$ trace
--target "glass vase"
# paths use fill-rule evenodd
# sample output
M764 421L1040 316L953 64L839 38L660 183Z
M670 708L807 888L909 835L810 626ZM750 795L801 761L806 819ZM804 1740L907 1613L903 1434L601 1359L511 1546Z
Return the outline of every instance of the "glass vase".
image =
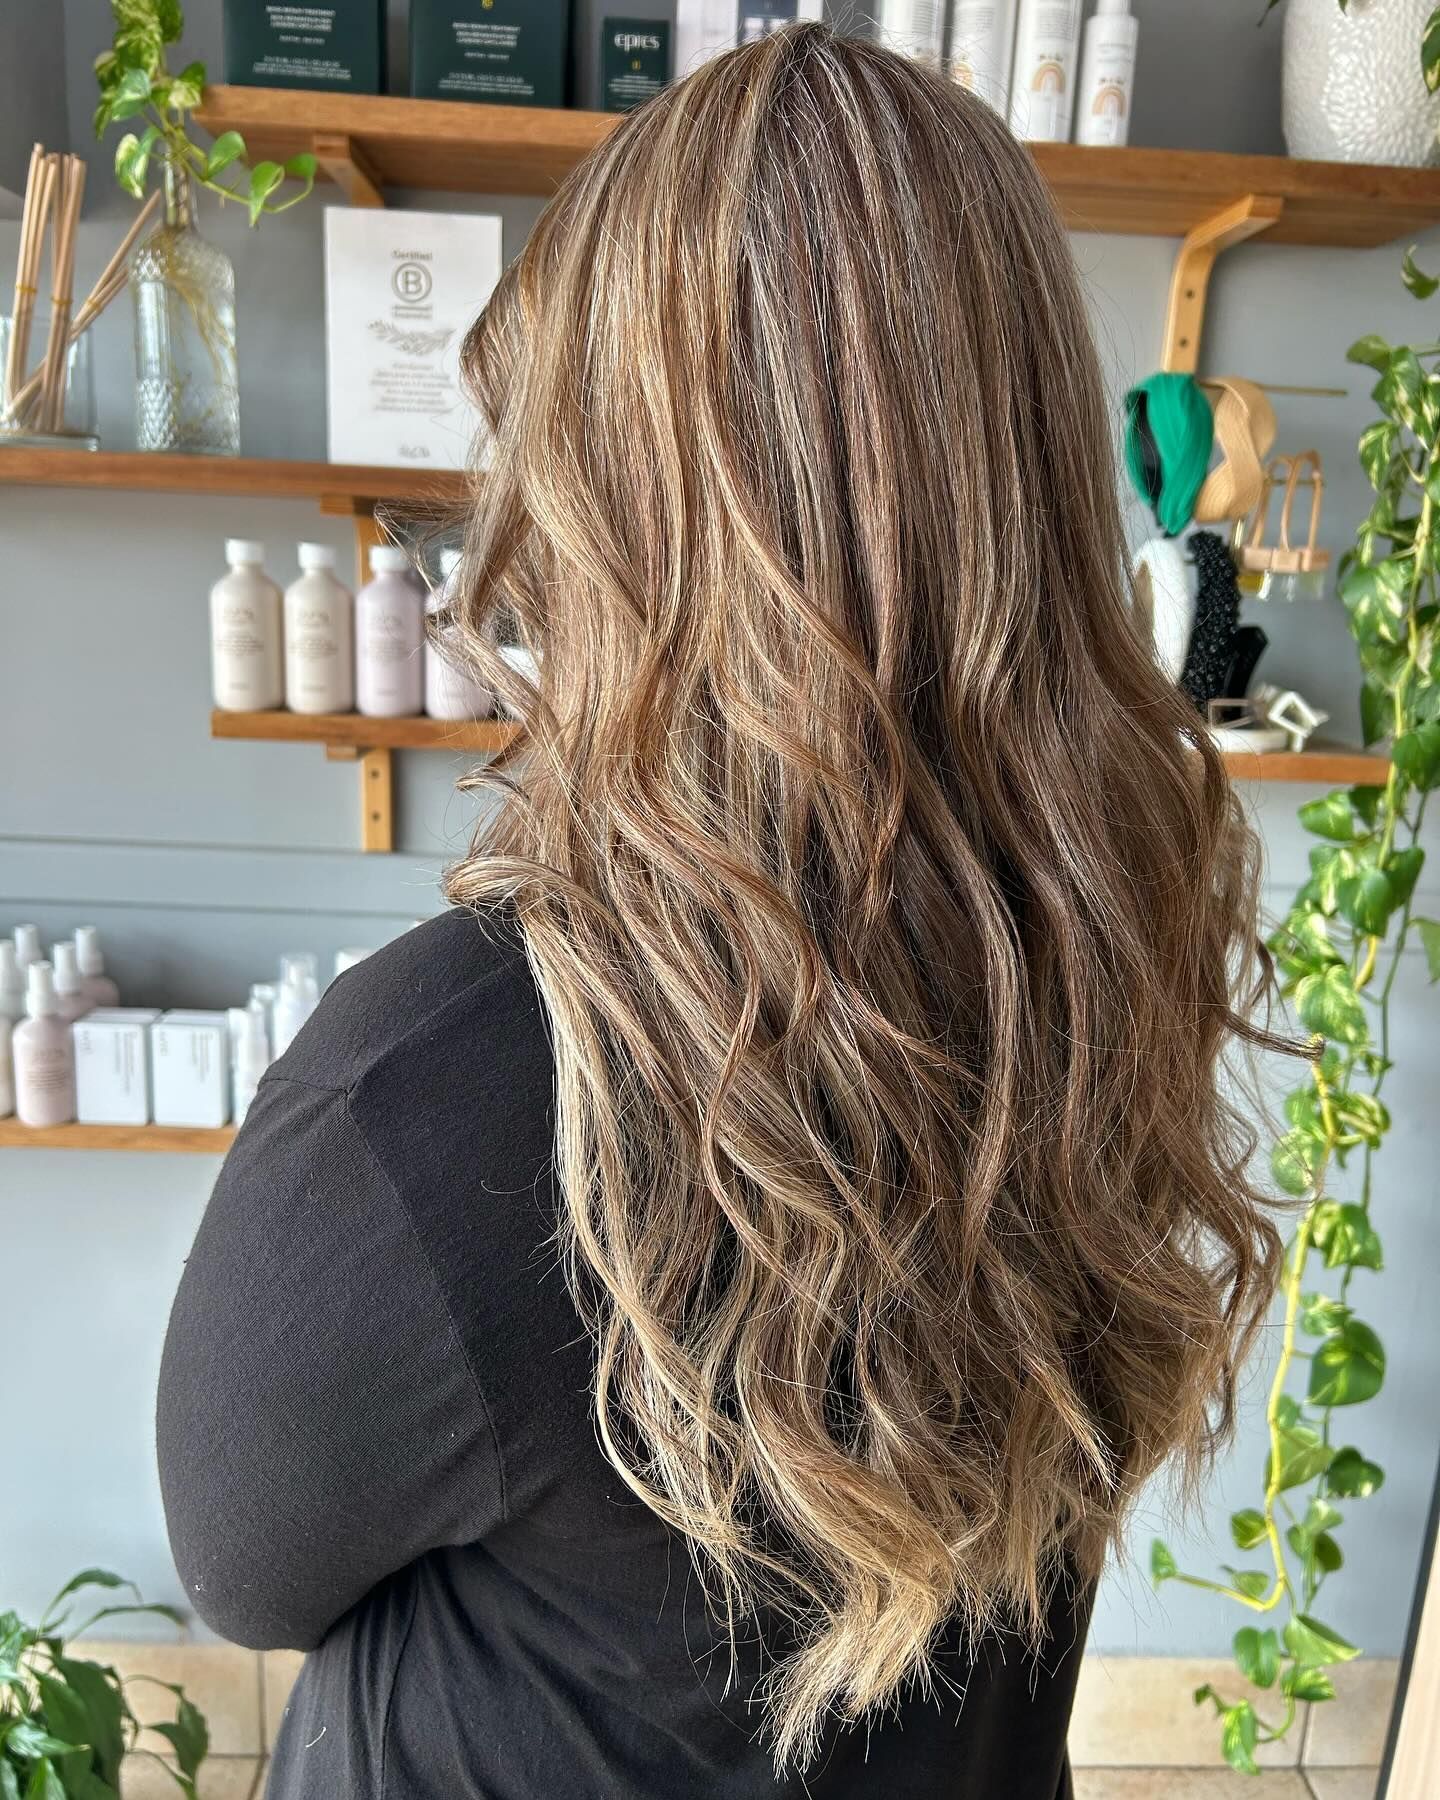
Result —
M0 317L0 447L98 450L89 332L74 339L63 353L52 415L46 418L39 370L52 331L48 314L31 319L28 334L27 368L18 369L15 395L6 393L5 373L9 370L14 323L10 317Z
M202 237L194 225L194 192L187 171L172 162L164 170L164 219L131 253L130 278L135 324L137 447L141 450L236 456L240 451L233 266L225 254Z

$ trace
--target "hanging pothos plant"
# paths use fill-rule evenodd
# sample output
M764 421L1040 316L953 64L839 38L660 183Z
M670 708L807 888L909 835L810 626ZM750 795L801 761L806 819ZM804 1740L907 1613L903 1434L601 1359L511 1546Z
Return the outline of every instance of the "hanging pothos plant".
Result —
M207 149L190 140L186 118L201 102L207 72L198 60L173 76L167 67L166 48L180 40L185 22L179 0L110 0L116 24L113 46L96 58L95 71L101 97L93 117L97 138L113 123L144 120L143 131L127 133L116 146L115 173L121 187L137 199L142 197L152 163L169 163L224 201L244 204L253 227L263 213L280 213L304 200L313 188L317 165L315 156L301 152L283 164L267 160L248 167L244 140L236 131L224 131ZM276 198L288 179L300 184L297 190Z
M1288 1248L1282 1285L1283 1329L1266 1412L1269 1446L1257 1502L1232 1514L1229 1528L1238 1553L1256 1553L1259 1565L1226 1567L1222 1581L1182 1573L1164 1542L1152 1545L1151 1574L1223 1595L1255 1615L1233 1639L1234 1662L1248 1682L1274 1696L1273 1709L1202 1686L1194 1699L1216 1707L1224 1756L1235 1768L1254 1773L1256 1746L1287 1736L1303 1702L1324 1702L1335 1695L1328 1669L1360 1653L1323 1615L1321 1589L1344 1560L1338 1532L1348 1507L1367 1500L1382 1486L1383 1470L1351 1439L1350 1410L1380 1392L1387 1364L1381 1337L1360 1313L1354 1278L1382 1268L1382 1240L1373 1211L1375 1157L1392 1125L1382 1094L1391 1068L1391 1009L1402 959L1418 942L1433 980L1440 979L1440 922L1418 916L1411 905L1426 856L1419 839L1429 797L1440 778L1440 343L1395 347L1371 334L1350 347L1349 360L1379 372L1372 396L1380 416L1361 433L1358 455L1377 497L1341 567L1339 587L1362 670L1360 703L1365 743L1391 738L1385 784L1337 790L1300 807L1300 823L1322 841L1310 854L1311 873L1271 943L1285 993L1317 1047L1307 1078L1284 1102L1288 1129L1272 1150L1277 1185L1305 1203ZM1423 301L1440 288L1409 252L1402 268L1406 288ZM1328 1193L1332 1172L1358 1161L1358 1198L1340 1201Z

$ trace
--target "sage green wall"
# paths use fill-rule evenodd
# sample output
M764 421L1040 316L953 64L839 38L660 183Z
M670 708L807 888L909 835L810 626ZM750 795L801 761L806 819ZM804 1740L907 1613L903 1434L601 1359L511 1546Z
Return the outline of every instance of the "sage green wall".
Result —
M398 757L399 851L388 858L355 855L355 772L304 748L209 741L206 600L225 534L260 536L283 571L302 535L346 544L344 526L303 505L0 488L0 931L33 916L54 936L85 918L101 924L128 999L223 1005L289 947L379 942L437 908L437 870L465 839L472 803L453 793L454 764L435 756ZM0 1151L0 1311L6 1346L4 1427L0 1439L0 1600L32 1606L76 1566L99 1561L135 1575L153 1598L176 1597L153 1467L150 1409L166 1309L217 1165L214 1159ZM1440 1143L1431 1069L1439 1008L1417 965L1402 986L1392 1104L1399 1122L1385 1155L1380 1202L1390 1269L1358 1290L1391 1349L1386 1393L1356 1419L1365 1447L1391 1471L1383 1496L1355 1510L1328 1615L1373 1651L1399 1650L1440 1433L1439 1316L1429 1290L1440 1255L1434 1174ZM1319 445L1330 477L1324 538L1337 547L1366 502L1352 447L1367 413L1364 375L1344 367L1343 347L1363 330L1413 336L1423 317L1395 281L1398 251L1344 253L1264 246L1234 251L1215 277L1206 365L1281 383L1344 383L1346 400L1279 399L1282 443ZM320 458L325 451L320 206L330 195L254 232L208 208L205 225L237 262L244 443L249 454ZM1142 15L1137 140L1276 149L1278 35L1255 30L1258 0L1213 0L1203 8L1147 0ZM1155 364L1172 243L1089 236L1074 241L1114 390ZM1123 1568L1106 1578L1091 1641L1108 1651L1220 1652L1236 1621L1202 1596L1169 1587L1158 1597ZM1337 606L1256 609L1273 642L1265 668L1334 710L1340 733L1354 733L1350 644ZM1251 1499L1263 1450L1260 1375L1248 1383L1242 1432L1191 1532L1170 1532L1186 1561L1202 1568L1225 1551L1224 1512ZM129 315L118 305L95 332L102 436L112 448L131 442ZM106 0L63 0L72 143L89 146L89 63L108 32ZM1285 786L1256 794L1275 905L1302 879L1307 844L1292 818L1304 791ZM99 271L125 216L101 153L94 155L78 279ZM186 51L219 66L219 0L191 0ZM511 255L538 211L534 201L499 200ZM0 65L0 118L27 78L23 65ZM1158 1489L1136 1523L1140 1551L1165 1514ZM405 202L482 210L484 199L430 194ZM0 270L12 267L15 228L0 220Z

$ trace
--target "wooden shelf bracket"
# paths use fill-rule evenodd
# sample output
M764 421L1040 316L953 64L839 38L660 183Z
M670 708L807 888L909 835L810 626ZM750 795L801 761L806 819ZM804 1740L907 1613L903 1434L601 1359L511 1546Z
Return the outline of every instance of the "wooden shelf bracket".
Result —
M388 748L364 748L346 744L330 744L325 749L327 760L358 763L360 773L361 847L363 852L388 853L393 850L393 752Z
M340 189L351 206L383 207L385 203L378 175L362 148L346 133L316 133L313 140L313 152L321 169Z
M1222 252L1270 228L1280 219L1285 201L1275 196L1252 194L1239 199L1192 228L1183 238L1172 275L1160 366L1167 372L1194 373L1198 367L1208 284L1216 258Z

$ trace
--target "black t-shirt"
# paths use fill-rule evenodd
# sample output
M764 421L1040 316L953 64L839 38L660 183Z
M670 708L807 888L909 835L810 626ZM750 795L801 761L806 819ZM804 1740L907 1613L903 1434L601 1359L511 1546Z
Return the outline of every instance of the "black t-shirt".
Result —
M999 1637L971 1657L944 1641L931 1694L910 1693L885 1717L832 1730L805 1779L775 1780L753 1695L769 1634L743 1630L733 1672L728 1635L709 1620L684 1543L627 1490L597 1445L590 1390L591 1348L556 1264L552 1061L542 1006L514 926L455 911L418 928L342 977L263 1085L219 1179L181 1282L165 1349L158 1404L159 1463L174 1556L196 1611L222 1635L245 1645L310 1651L283 1721L270 1777L269 1800L598 1800L893 1800L1053 1800L1069 1791L1064 1749L1089 1595L1058 1595L1050 1644L1037 1660Z

